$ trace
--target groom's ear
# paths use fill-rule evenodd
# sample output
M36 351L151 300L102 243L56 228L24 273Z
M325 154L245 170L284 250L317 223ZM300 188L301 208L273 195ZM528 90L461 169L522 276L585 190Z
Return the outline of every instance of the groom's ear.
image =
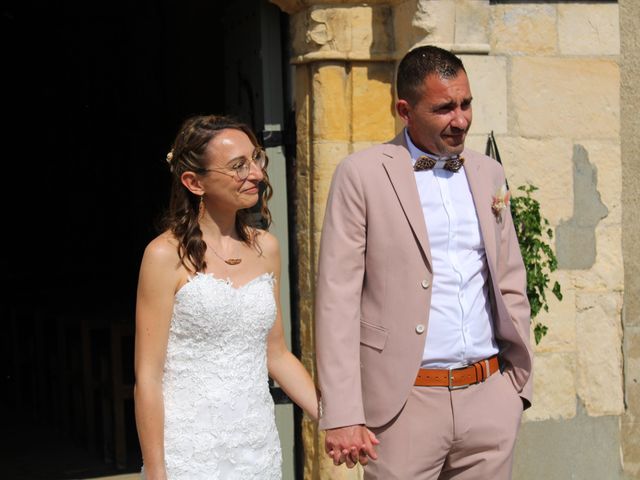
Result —
M398 114L408 126L410 120L410 113L412 109L410 105L407 101L403 99L399 99L396 104L396 110Z

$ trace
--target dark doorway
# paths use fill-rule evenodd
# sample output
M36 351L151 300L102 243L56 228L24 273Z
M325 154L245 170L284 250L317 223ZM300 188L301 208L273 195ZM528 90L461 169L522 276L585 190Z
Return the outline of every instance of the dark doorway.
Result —
M0 298L2 328L0 336L0 476L7 479L47 479L84 478L139 470L141 464L132 406L134 301L139 262L145 245L157 234L156 223L168 198L168 176L164 159L181 120L194 113L225 113L235 115L259 132L263 127L259 114L242 99L229 98L229 82L233 80L233 47L224 43L235 21L228 2L205 0L149 0L101 2L31 0L4 2L0 23L3 80L2 97L2 159L3 253L0 266L6 282ZM260 0L242 2L257 10ZM246 34L247 41L259 42L259 37ZM251 89L246 99L253 101Z

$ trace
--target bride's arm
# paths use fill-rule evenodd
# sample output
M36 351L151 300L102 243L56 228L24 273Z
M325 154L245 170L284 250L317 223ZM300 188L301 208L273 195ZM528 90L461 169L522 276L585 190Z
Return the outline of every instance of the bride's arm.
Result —
M163 372L167 346L169 328L176 286L175 265L175 248L162 236L151 242L145 251L140 268L136 305L135 368L135 387L134 391L136 423L144 465L146 480L166 480L164 456L164 409L162 389Z
M299 360L288 350L285 340L281 316L280 299L280 255L277 240L273 235L264 232L261 236L261 247L270 264L270 269L274 274L275 280L274 291L277 307L277 314L276 319L267 339L267 358L269 374L280 386L290 399L306 412L315 422L318 417L318 403L316 389L310 375Z

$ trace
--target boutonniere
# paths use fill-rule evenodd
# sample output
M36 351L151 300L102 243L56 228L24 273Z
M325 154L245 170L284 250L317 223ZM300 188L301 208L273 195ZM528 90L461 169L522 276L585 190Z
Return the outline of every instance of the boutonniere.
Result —
M491 210L499 223L502 219L502 212L509 204L510 197L510 193L507 189L506 184L503 184L496 192L496 193L492 198Z

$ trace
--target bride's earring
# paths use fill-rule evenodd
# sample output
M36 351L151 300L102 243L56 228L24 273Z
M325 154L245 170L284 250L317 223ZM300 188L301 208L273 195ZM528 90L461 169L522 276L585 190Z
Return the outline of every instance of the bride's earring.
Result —
M198 210L199 208L198 217L199 222L204 216L205 211L204 200L204 193L200 198L199 205Z

